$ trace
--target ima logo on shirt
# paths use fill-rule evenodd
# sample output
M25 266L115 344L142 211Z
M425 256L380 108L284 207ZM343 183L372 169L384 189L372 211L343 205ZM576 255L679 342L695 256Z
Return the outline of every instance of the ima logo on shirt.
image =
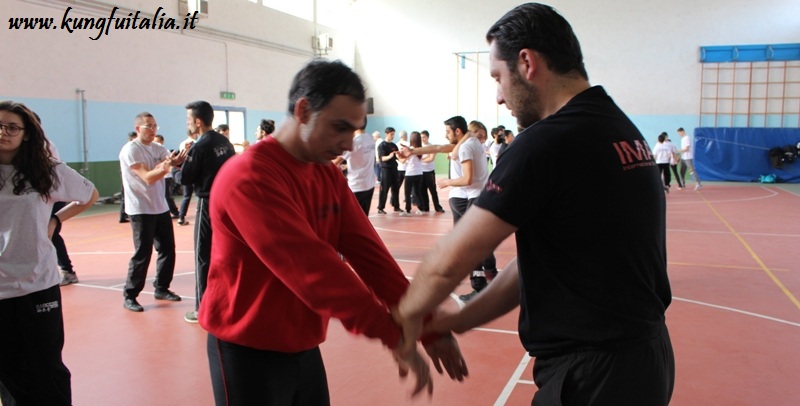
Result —
M489 192L493 192L499 194L503 193L503 188L495 183L490 179L491 180L488 180L485 186L485 191Z
M653 166L655 165L651 151L649 146L645 140L635 140L633 145L632 145L626 141L612 143L619 157L625 171L642 167Z

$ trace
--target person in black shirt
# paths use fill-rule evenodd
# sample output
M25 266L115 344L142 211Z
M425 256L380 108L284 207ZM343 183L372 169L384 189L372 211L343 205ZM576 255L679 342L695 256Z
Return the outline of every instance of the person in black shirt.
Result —
M397 167L398 146L392 142L395 134L395 129L391 127L387 127L385 131L385 141L381 142L377 149L381 167L380 188L378 207L378 214L386 214L385 210L387 195L391 190L391 204L396 212L400 212L399 199L400 179Z
M206 287L210 262L212 229L209 214L209 197L213 181L222 165L235 154L234 148L228 138L212 129L212 125L214 113L212 106L204 101L196 101L187 105L187 127L191 132L202 134L189 150L187 157L181 168L181 184L186 185L193 185L195 194L198 198L195 222L194 236L196 271L196 297L195 310L186 313L185 320L191 323L197 323L197 311Z
M471 271L473 266L514 232L518 257L459 312L436 316L428 330L461 332L482 325L520 306L519 333L523 347L535 358L534 379L538 387L533 405L668 405L675 383L674 357L664 314L672 299L666 264L665 197L651 150L638 130L601 87L590 86L579 44L568 22L549 6L529 2L512 10L491 27L486 37L490 45L490 74L498 83L497 101L510 109L523 129L503 153L476 203L419 266L409 290L393 313L403 328L406 343L422 333L422 319L451 293ZM602 182L592 181L601 173Z

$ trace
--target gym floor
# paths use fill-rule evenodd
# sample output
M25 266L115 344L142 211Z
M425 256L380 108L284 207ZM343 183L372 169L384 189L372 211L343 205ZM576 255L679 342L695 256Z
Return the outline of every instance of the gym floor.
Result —
M676 355L677 375L672 405L800 405L800 389L796 381L800 373L800 262L797 255L800 238L800 185L770 185L730 183L708 183L701 191L673 190L667 197L669 273L674 297L666 315ZM192 238L194 214L188 216L190 226L176 226L177 262L172 289L184 298L180 303L154 301L150 281L139 299L146 311L137 314L122 308L122 291L133 246L130 225L118 223L118 205L99 205L65 224L62 233L81 282L63 288L66 343L62 354L72 373L73 399L75 405L213 405L213 400L205 348L206 334L199 325L185 322L182 314L193 309L194 275ZM465 405L528 405L536 389L532 381L532 361L523 350L516 334L517 310L491 323L457 338L470 368L470 377L462 384L437 375L432 399L410 399L411 382L401 382L388 352L378 342L348 334L337 321L332 321L327 341L321 347L327 370L333 405L402 405L406 404ZM418 261L435 242L453 228L445 192L441 197L446 213L408 217L375 214L375 201L370 219L408 277L413 278ZM510 237L495 251L500 268L515 256L515 241ZM466 279L452 296L471 291ZM148 274L152 281L155 271L154 259Z

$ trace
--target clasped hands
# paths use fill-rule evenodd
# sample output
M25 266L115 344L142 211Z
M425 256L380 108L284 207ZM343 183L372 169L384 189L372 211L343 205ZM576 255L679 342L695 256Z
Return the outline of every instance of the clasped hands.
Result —
M428 363L417 350L416 341L424 334L434 334L436 337L423 345L427 354L431 359L437 372L442 375L446 371L449 377L454 380L463 381L468 375L468 369L455 338L449 330L445 330L436 327L441 326L434 320L428 323L423 327L423 318L406 318L401 316L397 308L392 308L392 317L402 328L403 336L397 347L392 350L393 356L398 365L400 377L405 378L411 370L416 377L416 383L411 397L419 395L425 389L430 397L433 392L433 383Z

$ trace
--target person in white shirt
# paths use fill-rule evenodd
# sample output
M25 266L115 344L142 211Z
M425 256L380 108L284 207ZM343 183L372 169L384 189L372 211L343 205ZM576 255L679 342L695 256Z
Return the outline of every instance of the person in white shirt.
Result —
M155 280L153 284L155 289L154 296L156 300L180 301L181 297L169 290L173 278L175 263L175 244L173 227L164 193L164 178L173 166L183 163L188 150L172 154L165 147L154 142L158 126L152 114L144 112L136 116L134 124L137 134L137 139L126 144L119 153L120 166L123 176L123 182L126 211L129 217L132 228L135 251L129 262L128 274L123 292L124 299L123 307L134 312L141 312L145 309L138 303L137 298L145 286L147 274L154 246L158 254Z
M694 150L693 143L682 127L676 130L681 138L681 147L680 151L681 155L680 172L681 173L680 177L684 179L685 183L685 176L688 166L689 172L696 184L694 190L698 190L703 187L702 183L697 173L693 164Z
M347 162L347 173L348 185L353 192L366 216L368 216L376 184L376 180L374 175L375 151L375 140L361 128L354 131L353 149L336 158L333 162L338 165L345 161Z
M34 112L22 103L3 101L0 105L0 206L2 210L0 217L0 313L3 325L0 337L0 402L19 405L72 404L70 372L62 360L62 350L64 343L64 322L56 250L50 238L62 224L91 206L98 198L98 192L92 183L62 162L55 160L49 151L47 138ZM55 201L71 202L53 215L52 208Z

